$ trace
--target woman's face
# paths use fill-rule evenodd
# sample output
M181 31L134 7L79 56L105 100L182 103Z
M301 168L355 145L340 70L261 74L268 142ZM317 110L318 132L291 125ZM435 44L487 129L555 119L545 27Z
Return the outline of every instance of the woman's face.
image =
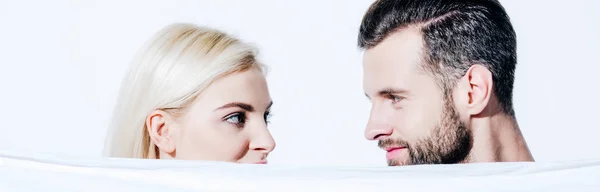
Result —
M258 70L252 69L247 71L231 74L216 81L198 96L188 109L184 110L183 114L176 120L169 118L168 114L157 112L157 120L150 120L146 123L154 124L150 130L153 141L161 151L161 158L165 155L178 159L220 161L243 163L257 163L262 164L266 163L267 156L275 147L275 142L267 128L270 109L272 102L264 75ZM161 121L166 130L160 128Z

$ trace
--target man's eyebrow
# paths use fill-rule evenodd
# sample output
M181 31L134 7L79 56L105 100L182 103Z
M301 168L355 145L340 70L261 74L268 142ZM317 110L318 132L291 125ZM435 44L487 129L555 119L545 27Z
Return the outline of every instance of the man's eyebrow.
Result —
M398 94L403 94L409 92L405 90L397 88L388 87L378 91L377 94L379 96L393 95ZM371 100L371 96L370 98L369 94L365 93L365 95L367 98L367 99Z
M249 112L253 112L254 111L254 107L252 105L244 103L238 102L233 102L224 105L216 109L215 108L215 112L217 110L228 108L237 107Z
M389 88L385 88L377 92L378 97L379 96L382 96L398 94L404 94L409 92L403 89L398 88L394 88L388 87ZM370 100L371 100L370 96L366 93L365 92L365 96Z
M378 92L379 95L383 95L398 94L403 94L409 92L403 89L397 88L385 88L383 89Z

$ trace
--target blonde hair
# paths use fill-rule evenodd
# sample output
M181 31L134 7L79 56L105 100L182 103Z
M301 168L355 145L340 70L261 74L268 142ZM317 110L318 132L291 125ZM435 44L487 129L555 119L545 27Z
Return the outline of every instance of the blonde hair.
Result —
M144 121L151 111L159 109L175 113L179 110L185 108L207 87L214 81L229 74L255 68L264 73L266 69L265 66L256 61L256 48L220 31L185 23L176 23L165 27L154 35L139 51L131 64L128 74L123 80L105 144L104 155L112 157L139 158L158 158L158 149L151 141Z

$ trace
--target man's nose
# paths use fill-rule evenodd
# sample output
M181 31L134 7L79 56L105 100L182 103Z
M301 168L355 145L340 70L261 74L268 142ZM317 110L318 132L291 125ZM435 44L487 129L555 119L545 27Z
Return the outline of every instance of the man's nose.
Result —
M370 115L365 131L364 135L367 140L381 140L386 138L393 134L393 127L388 124L390 123L386 123L385 119L386 119L385 115L375 109L372 109Z

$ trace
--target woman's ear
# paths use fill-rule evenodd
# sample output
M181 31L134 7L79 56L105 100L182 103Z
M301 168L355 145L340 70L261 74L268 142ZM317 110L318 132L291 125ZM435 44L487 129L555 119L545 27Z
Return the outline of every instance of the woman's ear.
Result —
M175 125L171 118L170 114L167 113L161 110L154 110L147 116L146 121L146 126L151 140L159 149L161 151L168 154L172 154L176 150L175 142L171 136L170 133Z

